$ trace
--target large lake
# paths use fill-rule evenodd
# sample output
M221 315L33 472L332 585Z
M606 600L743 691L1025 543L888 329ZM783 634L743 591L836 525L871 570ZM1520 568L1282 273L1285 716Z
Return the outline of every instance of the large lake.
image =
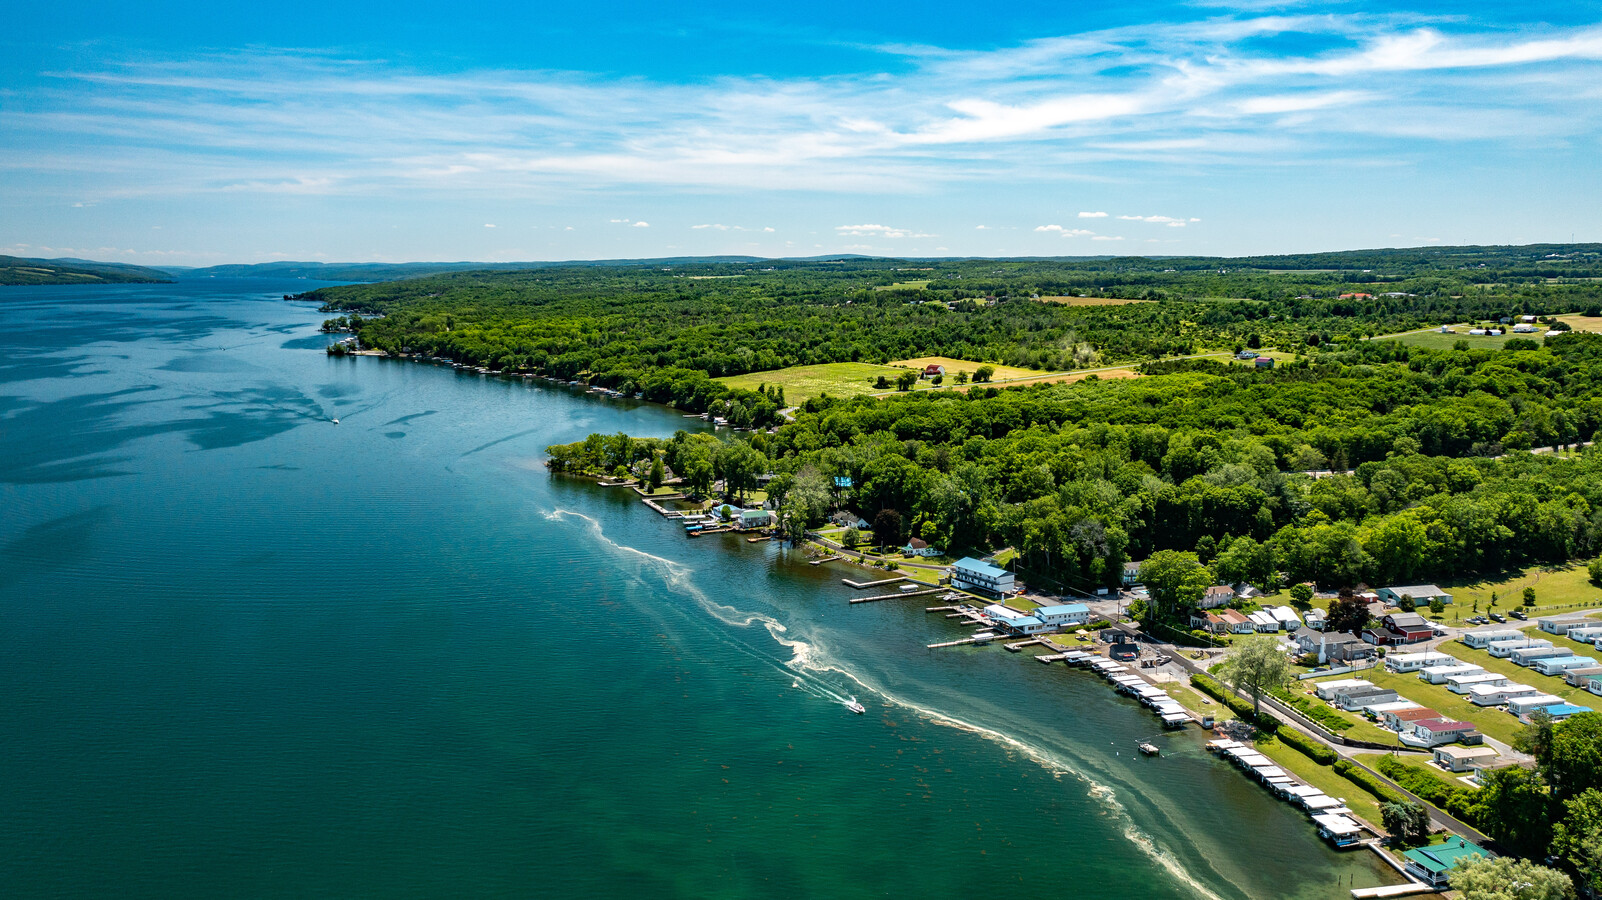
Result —
M1306 820L1203 750L1201 734L1161 735L1153 717L1091 676L992 649L926 650L960 632L916 600L848 607L840 570L809 566L781 546L726 537L692 540L622 491L547 474L542 448L601 431L663 436L701 424L667 409L417 364L325 356L316 308L280 298L309 284L211 280L173 285L0 288L0 891L14 897L818 897L1335 898L1390 879L1367 851L1336 854ZM1134 743L1155 737L1165 749L1158 760L1136 756ZM854 693L869 709L855 716L839 700Z

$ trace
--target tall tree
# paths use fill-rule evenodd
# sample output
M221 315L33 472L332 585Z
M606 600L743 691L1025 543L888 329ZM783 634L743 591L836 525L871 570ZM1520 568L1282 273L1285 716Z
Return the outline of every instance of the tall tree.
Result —
M1565 802L1563 819L1555 826L1553 850L1574 871L1593 894L1602 894L1602 790L1592 788Z
M1572 900L1575 895L1572 879L1561 872L1521 859L1502 857L1494 859L1482 857L1459 865L1449 875L1451 888L1461 893L1462 900Z
M1280 687L1290 678L1291 671L1289 661L1277 640L1266 635L1254 635L1231 646L1218 675L1235 690L1247 692L1253 699L1254 715L1260 716L1260 702L1263 694Z

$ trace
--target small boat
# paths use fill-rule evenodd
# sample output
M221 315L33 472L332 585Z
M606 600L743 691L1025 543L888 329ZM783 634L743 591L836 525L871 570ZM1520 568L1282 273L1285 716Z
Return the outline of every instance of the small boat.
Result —
M338 425L340 423L339 419L335 418L333 419L332 420L332 424Z
M1141 753L1150 756L1157 756L1160 752L1159 748L1154 744L1147 742L1142 742L1137 746Z
M857 714L861 714L865 713L865 707L853 697L843 704L847 707L846 708Z

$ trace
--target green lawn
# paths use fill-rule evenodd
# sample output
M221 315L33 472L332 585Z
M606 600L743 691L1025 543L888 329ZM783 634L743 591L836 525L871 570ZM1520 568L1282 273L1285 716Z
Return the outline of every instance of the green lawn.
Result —
M804 366L724 377L715 380L732 387L755 390L761 385L783 386L787 403L795 405L826 393L832 396L845 397L864 395L884 390L874 387L876 379L882 375L892 383L906 370L894 367L852 362L843 362Z
M1456 341L1466 341L1471 348L1500 348L1509 340L1516 337L1534 340L1538 343L1544 339L1542 333L1515 335L1509 329L1501 336L1471 335L1467 333L1471 325L1455 325L1456 334L1442 334L1435 330L1405 335L1397 338L1387 338L1407 345L1442 350L1451 350ZM1512 325L1496 327L1512 329Z
M1377 685L1396 690L1400 696L1435 710L1452 719L1473 722L1482 733L1506 743L1511 743L1515 735L1523 726L1514 716L1499 708L1475 706L1465 695L1454 694L1443 685L1435 685L1424 682L1413 673L1395 674L1376 667L1348 677L1361 677ZM1533 670L1513 665L1457 643L1450 643L1441 648L1463 662L1483 666L1487 671L1506 674L1517 682L1539 688L1559 696L1590 695L1581 690L1567 687L1560 678L1543 676ZM1394 733L1386 732L1389 738L1376 739L1384 742L1396 740ZM1581 705L1593 705L1579 701Z
M1474 649L1459 643L1450 643L1446 651L1463 662L1484 667L1487 671L1506 675L1517 683L1528 685L1554 695L1562 697L1576 705L1595 706L1596 696L1581 688L1571 687L1559 676L1546 676L1537 670L1517 665L1510 660L1492 657L1488 651ZM1503 718L1515 721L1512 716L1502 713ZM1543 638L1552 639L1552 635L1541 634ZM1590 655L1596 655L1593 647Z
M1493 610L1505 613L1520 606L1523 588L1530 587L1536 591L1536 606L1525 610L1533 616L1560 614L1584 608L1602 607L1602 589L1590 584L1586 565L1580 561L1558 566L1534 566L1492 579L1440 583L1454 598L1454 603L1448 607L1447 618L1472 616L1476 603L1481 613ZM1498 604L1494 608L1489 606L1490 594L1498 593Z
M1379 801L1365 789L1336 772L1333 767L1321 765L1299 751L1276 740L1258 740L1255 747L1294 777L1322 791L1326 794L1343 800L1354 813L1377 827L1380 823Z

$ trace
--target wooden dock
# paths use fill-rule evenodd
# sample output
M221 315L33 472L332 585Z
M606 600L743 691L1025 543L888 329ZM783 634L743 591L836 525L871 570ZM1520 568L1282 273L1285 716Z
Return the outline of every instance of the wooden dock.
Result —
M928 649L934 649L965 645L986 643L1000 636L993 633L987 632L974 635L967 638L952 641L942 642L927 645Z
M1006 644L1005 649L1011 652L1020 652L1023 648L1036 645L1051 646L1050 642L1041 638L1034 638L1019 642Z
M731 532L737 530L732 526L723 526L721 527L700 529L686 532L688 537L697 537L703 535Z
M820 565L826 562L838 560L844 558L836 554L831 556L825 557L815 560L810 561L809 564L815 566Z
M854 581L848 578L843 578L842 581L845 585L858 589L863 589L885 585L908 580L910 576L902 575L896 577L869 582L860 582Z
M642 502L650 508L667 518L682 518L684 513L677 511L669 510L663 507L650 498L642 497Z
M910 597L921 596L939 592L941 588L927 589L929 590L903 592L850 599L849 603L853 605L879 601Z
M759 536L750 537L746 539L748 543L755 543L771 540L771 535L757 535Z

